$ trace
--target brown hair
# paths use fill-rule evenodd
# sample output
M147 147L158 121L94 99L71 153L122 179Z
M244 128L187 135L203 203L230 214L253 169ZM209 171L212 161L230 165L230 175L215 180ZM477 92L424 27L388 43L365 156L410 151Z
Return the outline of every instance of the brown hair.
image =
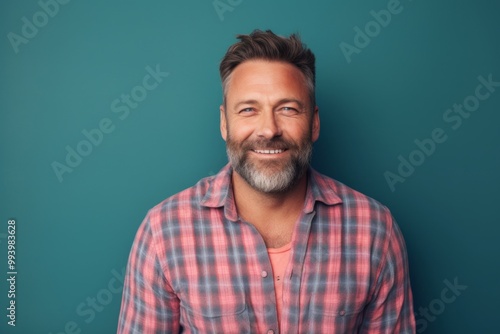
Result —
M227 84L229 81L232 72L237 66L245 61L253 59L259 59L286 62L295 66L304 74L309 91L311 108L315 108L315 57L311 50L302 42L298 34L291 34L288 38L274 34L271 30L262 31L257 29L248 35L237 35L236 37L241 40L230 46L227 51L220 64L219 70L222 83L224 102L225 103Z

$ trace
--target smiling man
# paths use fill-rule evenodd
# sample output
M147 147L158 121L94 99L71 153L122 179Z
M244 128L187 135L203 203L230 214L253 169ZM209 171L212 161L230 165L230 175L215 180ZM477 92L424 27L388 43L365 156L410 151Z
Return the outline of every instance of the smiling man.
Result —
M309 165L313 143L318 139L320 127L319 112L315 102L315 56L294 34L287 38L257 30L248 35L238 35L240 40L229 48L220 65L224 96L220 111L220 127L226 146L229 162L217 175L200 180L196 185L167 199L150 210L139 229L130 254L117 333L415 333L415 326L405 244L400 231L388 209L376 201L312 169Z

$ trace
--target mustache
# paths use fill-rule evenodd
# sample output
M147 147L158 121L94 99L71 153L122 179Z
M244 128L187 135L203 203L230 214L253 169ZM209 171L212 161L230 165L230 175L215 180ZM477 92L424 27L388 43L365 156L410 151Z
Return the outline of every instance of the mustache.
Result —
M260 139L249 142L243 142L242 149L246 151L251 150L264 150L275 149L284 150L297 148L297 145L294 143L286 140L282 138L274 138L270 140L266 139Z

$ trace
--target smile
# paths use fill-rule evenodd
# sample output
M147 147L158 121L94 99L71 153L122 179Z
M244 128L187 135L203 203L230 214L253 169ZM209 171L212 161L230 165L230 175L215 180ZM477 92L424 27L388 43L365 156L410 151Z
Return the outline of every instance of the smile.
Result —
M253 150L254 152L262 154L279 154L284 152L285 150L278 149L276 150Z

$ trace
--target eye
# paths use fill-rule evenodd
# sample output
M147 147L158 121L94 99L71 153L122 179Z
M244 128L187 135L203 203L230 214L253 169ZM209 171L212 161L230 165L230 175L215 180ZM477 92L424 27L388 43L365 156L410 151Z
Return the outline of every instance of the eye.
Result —
M251 113L255 111L255 109L251 107L247 107L247 108L242 109L238 112L240 113L244 113L243 114L247 113Z
M285 106L281 108L281 110L284 114L288 114L289 115L299 113L298 109L297 109L289 106Z

